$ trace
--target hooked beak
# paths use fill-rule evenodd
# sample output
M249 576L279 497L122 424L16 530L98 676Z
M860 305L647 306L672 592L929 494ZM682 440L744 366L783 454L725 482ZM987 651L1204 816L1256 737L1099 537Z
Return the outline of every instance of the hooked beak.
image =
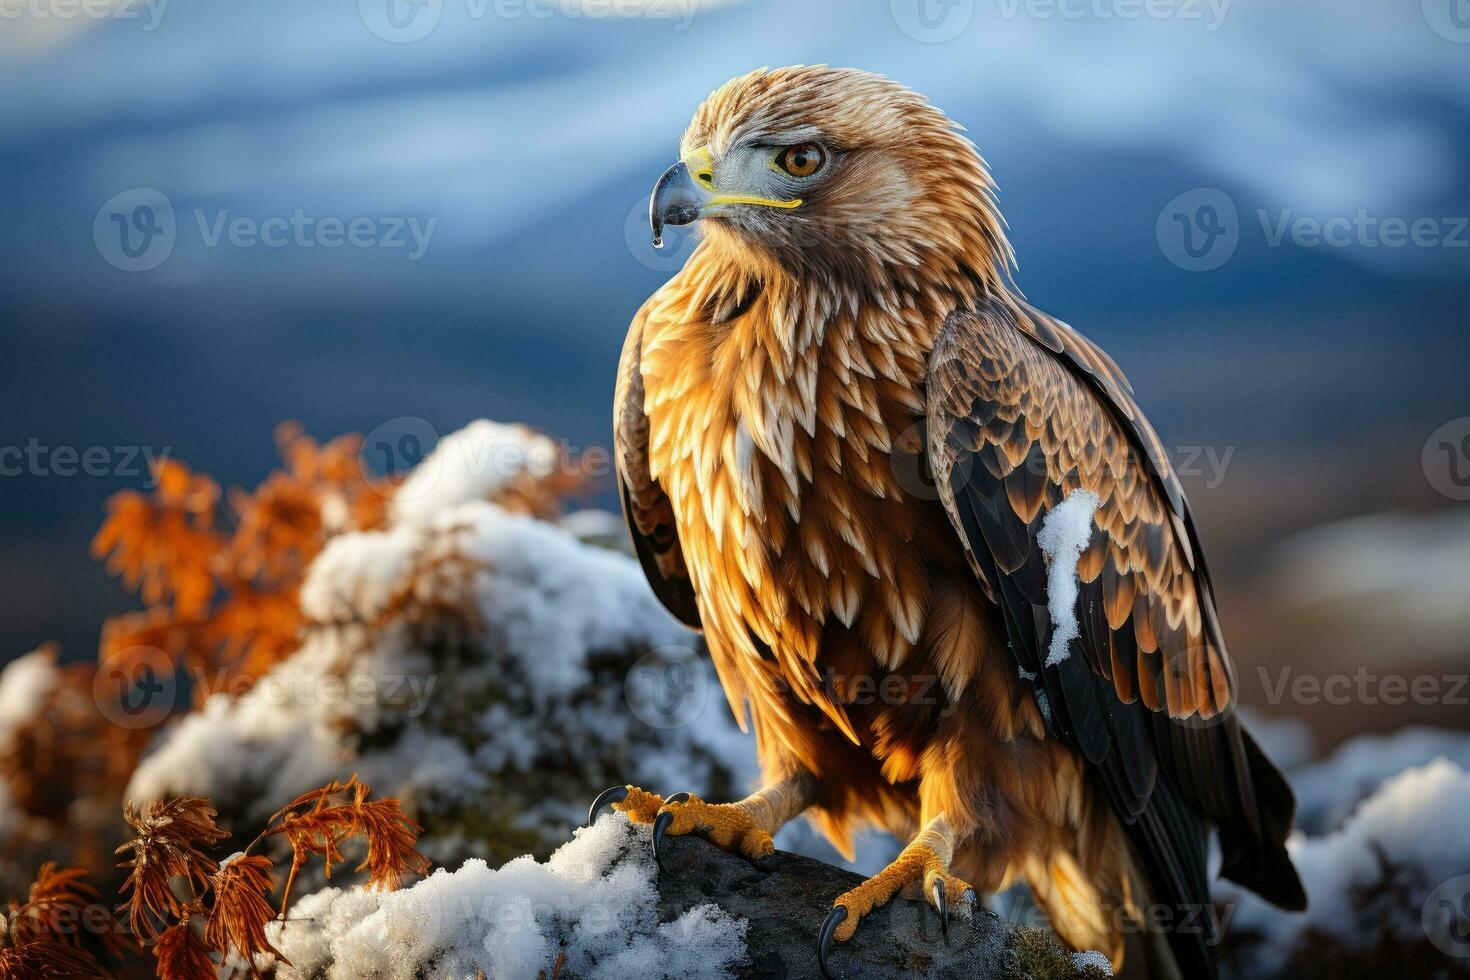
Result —
M687 225L703 217L720 214L728 207L738 205L754 205L787 209L798 208L803 203L801 199L778 199L716 187L710 152L707 147L697 150L665 171L655 186L650 202L650 222L655 248L663 248L662 232L666 225Z
M665 225L687 225L698 219L711 198L709 192L694 181L685 162L680 161L666 170L657 182L650 201L650 220L654 248L663 248L662 232Z

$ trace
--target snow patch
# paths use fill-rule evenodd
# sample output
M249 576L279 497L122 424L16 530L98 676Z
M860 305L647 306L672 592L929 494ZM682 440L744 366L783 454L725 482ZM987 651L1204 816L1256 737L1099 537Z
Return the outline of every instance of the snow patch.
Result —
M1089 491L1079 489L1074 491L1045 517L1037 541L1048 561L1048 605L1052 626L1052 636L1045 665L1056 666L1068 658L1070 642L1080 636L1080 627L1075 613L1079 592L1077 566L1083 551L1087 548L1093 530L1093 517L1100 504L1099 496Z
M1470 733L1416 726L1385 735L1362 735L1345 742L1324 760L1303 767L1292 773L1291 782L1298 801L1297 824L1308 832L1320 834L1335 829L1386 780L1413 767L1424 766L1442 757L1470 771Z
M441 439L394 495L393 514L399 523L427 524L444 512L467 502L488 500L502 493L523 475L542 477L549 475L559 463L558 447L551 439L522 425L499 423L481 419Z
M746 923L712 904L695 907L673 921L660 924L648 828L632 826L623 814L609 814L556 851L544 864L522 856L493 871L480 859L467 860L457 871L440 870L410 887L389 893L326 888L297 902L287 923L269 925L271 940L293 964L279 968L282 977L456 980L463 977L516 978L550 975L559 955L566 957L561 974L601 980L626 980L627 976L724 980L745 960Z
M32 719L43 702L55 686L57 679L54 651L42 648L28 653L10 662L0 672L0 743L7 742L14 733Z
M1375 942L1376 936L1364 932L1350 902L1355 889L1375 883L1381 874L1380 854L1407 873L1401 879L1410 893L1402 900L1394 898L1397 914L1386 925L1405 940L1423 936L1422 912L1431 891L1440 883L1470 872L1470 835L1464 834L1464 814L1470 811L1470 773L1452 761L1440 759L1390 778L1347 819L1340 829L1316 838L1294 833L1287 846L1308 894L1309 906L1305 913L1285 913L1223 878L1215 883L1216 900L1237 906L1230 930L1258 932L1265 940L1245 966L1243 976L1269 976L1282 972L1304 931L1309 928L1333 936L1348 949L1361 949Z

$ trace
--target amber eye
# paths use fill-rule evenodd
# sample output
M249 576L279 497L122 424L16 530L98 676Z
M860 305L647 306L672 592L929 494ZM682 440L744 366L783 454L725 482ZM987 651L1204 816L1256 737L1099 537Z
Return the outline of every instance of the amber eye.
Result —
M826 163L826 153L820 145L810 142L788 147L781 151L776 160L778 166L789 175L800 178L811 177Z

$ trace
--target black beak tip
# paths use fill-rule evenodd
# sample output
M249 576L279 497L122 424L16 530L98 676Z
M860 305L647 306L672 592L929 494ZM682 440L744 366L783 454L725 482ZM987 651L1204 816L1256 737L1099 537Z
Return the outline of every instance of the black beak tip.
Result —
M667 169L660 178L650 198L649 217L654 248L663 248L663 227L670 225L687 225L699 219L701 211L701 197L685 163L679 162Z

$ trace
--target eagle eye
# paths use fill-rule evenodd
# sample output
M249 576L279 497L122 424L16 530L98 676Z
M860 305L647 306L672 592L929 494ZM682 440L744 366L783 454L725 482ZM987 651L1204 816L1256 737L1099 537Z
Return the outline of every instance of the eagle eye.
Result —
M793 177L804 178L812 176L824 166L827 158L825 150L818 143L808 142L784 148L777 156L776 163L781 170Z

